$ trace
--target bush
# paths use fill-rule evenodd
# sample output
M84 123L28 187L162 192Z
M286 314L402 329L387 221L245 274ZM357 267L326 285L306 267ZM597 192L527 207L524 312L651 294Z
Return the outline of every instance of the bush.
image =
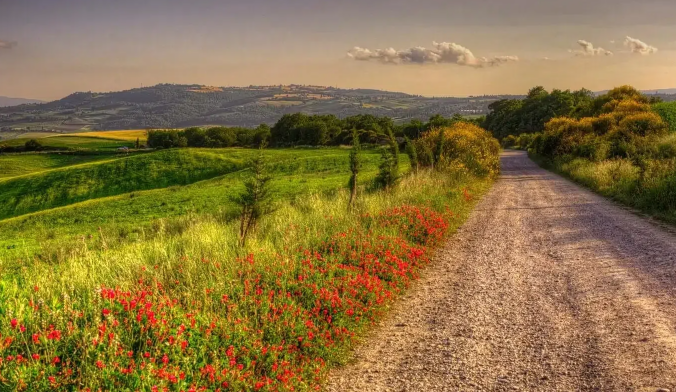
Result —
M491 177L499 174L499 160L500 144L487 131L475 125L462 122L458 122L450 127L435 129L425 133L418 141L422 151L434 151L438 148L438 154L433 163L438 170L457 170L464 171L479 177Z
M655 104L652 108L656 113L660 115L664 122L668 124L669 132L676 132L676 101L671 102L664 102Z
M501 146L504 148L511 148L517 145L517 138L513 135L509 135L505 137L504 137L501 142Z
M29 139L31 140L26 141L24 146L24 150L27 151L38 151L42 150L43 147L41 143L34 139Z
M619 128L625 131L629 134L640 136L656 135L658 136L665 135L668 131L667 125L658 114L650 112L643 113L632 114L627 116L619 122Z

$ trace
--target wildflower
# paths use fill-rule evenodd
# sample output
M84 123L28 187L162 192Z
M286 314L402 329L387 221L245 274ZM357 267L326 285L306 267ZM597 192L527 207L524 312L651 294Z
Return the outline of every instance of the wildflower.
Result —
M55 365L61 362L59 357L57 356L58 357L54 357L51 362L53 366L54 365Z
M12 328L15 329L17 326L18 322L16 318L15 318L10 321L10 323Z
M50 340L54 340L59 341L61 338L61 331L57 330L51 330L47 336L47 338Z
M110 310L106 308L105 307L102 311L103 315L106 316L110 314Z
M102 369L106 366L105 365L101 360L97 360L95 364L97 368Z
M32 359L36 360L36 361L40 359L40 355L36 353L32 354Z

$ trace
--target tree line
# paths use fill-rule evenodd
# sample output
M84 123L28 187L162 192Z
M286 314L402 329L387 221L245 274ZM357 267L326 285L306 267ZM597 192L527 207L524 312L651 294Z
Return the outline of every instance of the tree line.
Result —
M384 145L391 143L392 138L403 138L417 139L424 133L436 128L447 127L461 121L480 125L484 118L466 119L457 114L449 118L434 114L426 123L416 119L397 125L392 118L363 114L348 117L341 119L334 115L310 115L301 113L283 115L272 127L262 124L256 128L232 127L214 127L208 128L194 127L181 130L152 130L148 132L148 146L154 148L195 147L259 147L263 145L278 147L352 145L355 132L360 144Z
M604 106L609 102L615 100L612 94L618 94L613 90L606 94L596 96L590 90L582 89L575 91L554 89L550 93L540 85L530 90L525 99L506 99L495 102L489 105L490 112L483 123L483 127L491 132L497 138L502 140L505 136L544 132L546 123L555 118L562 117L577 119L597 116L604 112ZM646 103L651 104L657 103L662 100L657 97L645 97Z

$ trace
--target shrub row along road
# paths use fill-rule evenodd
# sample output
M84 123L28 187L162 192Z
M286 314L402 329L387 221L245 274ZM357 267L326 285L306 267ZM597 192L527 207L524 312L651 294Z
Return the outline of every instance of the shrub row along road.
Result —
M327 390L335 391L676 391L676 236L663 229L564 179L538 167L523 152L505 152L502 158L503 174L460 231L439 254L422 278L377 330L357 351L354 362L332 373Z

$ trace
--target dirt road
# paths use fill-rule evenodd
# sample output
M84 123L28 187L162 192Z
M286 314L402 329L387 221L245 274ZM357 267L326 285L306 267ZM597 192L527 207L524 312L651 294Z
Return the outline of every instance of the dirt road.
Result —
M539 168L521 152L507 152L502 156L503 175L451 242L439 252L437 259L407 296L397 304L391 315L357 351L354 363L334 372L327 387L329 391L676 391L676 236L638 216L634 215L558 176Z

